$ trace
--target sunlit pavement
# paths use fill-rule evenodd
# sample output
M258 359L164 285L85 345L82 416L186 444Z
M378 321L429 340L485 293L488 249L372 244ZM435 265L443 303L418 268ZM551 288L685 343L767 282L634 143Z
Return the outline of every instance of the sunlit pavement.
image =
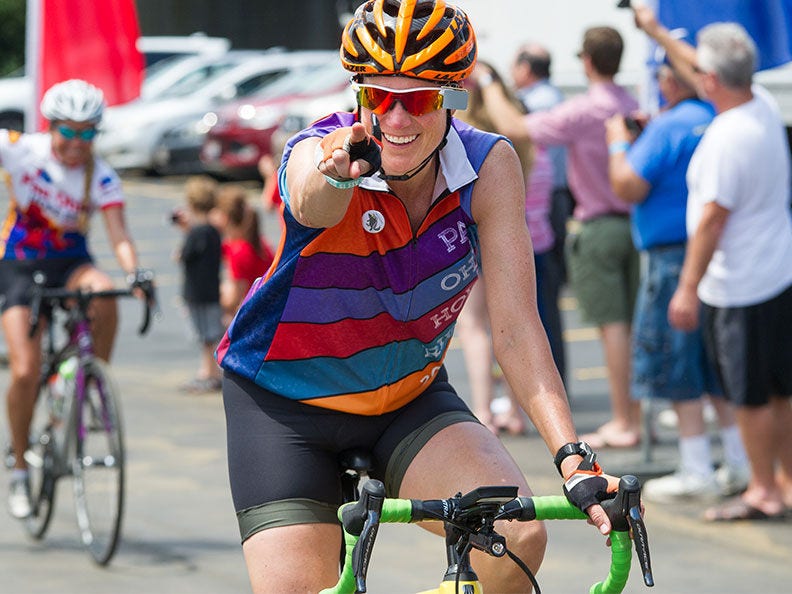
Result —
M122 326L114 361L114 375L121 388L126 427L128 462L127 505L121 546L109 569L97 569L79 544L68 479L59 483L54 523L43 542L29 541L19 523L0 511L0 592L12 594L66 593L101 594L241 593L249 590L229 493L225 462L225 429L220 395L187 396L178 392L176 387L191 376L198 359L179 300L180 273L171 255L180 242L180 231L167 223L167 214L180 201L183 178L130 178L125 179L129 223L146 265L156 269L162 313L148 336L140 338L135 333L141 311L136 303L122 303ZM702 504L671 506L646 504L647 520L658 594L698 594L747 593L786 594L792 581L792 522L709 525L699 520ZM412 592L437 586L445 568L442 541L408 525L382 527L369 576L370 593ZM565 594L583 592L607 571L608 549L594 529L583 522L560 522L549 525L550 544L539 580L544 592ZM579 322L571 294L566 296L564 307L571 373L569 389L574 416L580 432L591 430L608 418L607 388L597 334ZM503 439L537 494L561 494L561 485L547 449L536 433ZM673 467L677 459L673 432L660 429L651 450L602 450L600 460L607 471L650 473ZM98 216L94 221L92 243L102 266L115 271ZM468 393L460 349L450 351L447 366L461 394ZM635 564L626 593L651 592L643 587ZM270 239L277 237L277 222L267 219L264 226ZM0 367L0 387L7 385L8 371ZM251 195L256 196L256 184L249 184ZM0 437L8 440L5 422Z

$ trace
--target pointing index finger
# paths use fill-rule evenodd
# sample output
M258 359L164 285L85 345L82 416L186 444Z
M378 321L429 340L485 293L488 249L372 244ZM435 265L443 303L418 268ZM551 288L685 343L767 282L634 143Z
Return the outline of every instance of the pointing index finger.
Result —
M350 137L350 144L353 144L365 141L368 135L366 131L365 126L360 122L355 122L352 126Z

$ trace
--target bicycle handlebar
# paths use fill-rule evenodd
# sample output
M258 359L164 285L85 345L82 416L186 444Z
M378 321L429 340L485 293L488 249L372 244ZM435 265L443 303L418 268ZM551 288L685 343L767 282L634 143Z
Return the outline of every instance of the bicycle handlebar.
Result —
M82 289L71 290L63 288L45 288L46 276L38 270L33 276L32 296L29 317L29 336L33 337L39 327L42 303L61 305L63 301L73 299L77 301L77 306L84 312L89 302L95 298L109 298L133 296L136 289L142 290L145 296L142 318L138 331L139 335L143 335L149 330L152 312L152 308L156 307L156 294L153 282L153 273L151 273L146 282L132 288L97 291Z
M569 502L565 496L547 496L517 497L517 487L481 487L464 496L460 495L444 500L410 500L385 497L384 487L380 481L370 480L362 487L359 501L341 506L338 515L344 529L345 559L343 571L335 587L323 590L320 594L345 594L355 592L366 592L366 575L379 523L409 523L430 520L443 521L479 538L470 542L472 546L496 557L506 554L505 540L493 530L481 531L482 526L492 526L495 520L515 520L520 521L570 519L588 519L587 515ZM632 555L630 541L634 542L644 581L647 586L654 586L652 574L646 529L641 516L640 483L632 474L621 478L618 492L615 497L601 503L611 522L611 560L608 576L591 587L590 594L620 594L625 587L629 573Z

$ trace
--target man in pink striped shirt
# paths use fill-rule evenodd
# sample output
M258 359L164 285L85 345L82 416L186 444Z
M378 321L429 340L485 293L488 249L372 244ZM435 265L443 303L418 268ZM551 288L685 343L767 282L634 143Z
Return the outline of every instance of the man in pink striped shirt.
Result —
M479 78L488 112L499 132L512 139L529 138L536 143L549 146L562 145L568 149L568 182L576 204L572 215L580 224L579 232L569 237L566 248L570 281L575 292L584 318L597 325L600 331L610 381L612 418L595 432L582 437L594 447L631 447L638 444L640 433L640 412L638 403L631 399L629 391L630 363L630 326L639 273L638 256L631 241L628 206L614 195L608 176L608 147L606 143L604 121L614 114L628 115L638 109L638 104L629 92L615 83L623 49L623 39L612 27L592 27L585 32L580 56L589 84L586 94L566 100L551 110L523 115L511 106L496 85L487 84L487 72L480 73Z

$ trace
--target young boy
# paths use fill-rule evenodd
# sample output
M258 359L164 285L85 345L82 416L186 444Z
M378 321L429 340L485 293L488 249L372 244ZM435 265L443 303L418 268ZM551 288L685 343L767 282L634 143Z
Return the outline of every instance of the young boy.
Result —
M215 392L221 389L220 370L214 359L213 352L224 332L220 302L221 237L219 233L208 221L208 213L215 207L217 184L208 176L192 176L185 183L185 196L188 209L174 211L173 220L186 234L178 259L184 270L183 290L182 294L189 311L194 328L201 345L201 358L195 378L183 385L182 391L193 393Z

